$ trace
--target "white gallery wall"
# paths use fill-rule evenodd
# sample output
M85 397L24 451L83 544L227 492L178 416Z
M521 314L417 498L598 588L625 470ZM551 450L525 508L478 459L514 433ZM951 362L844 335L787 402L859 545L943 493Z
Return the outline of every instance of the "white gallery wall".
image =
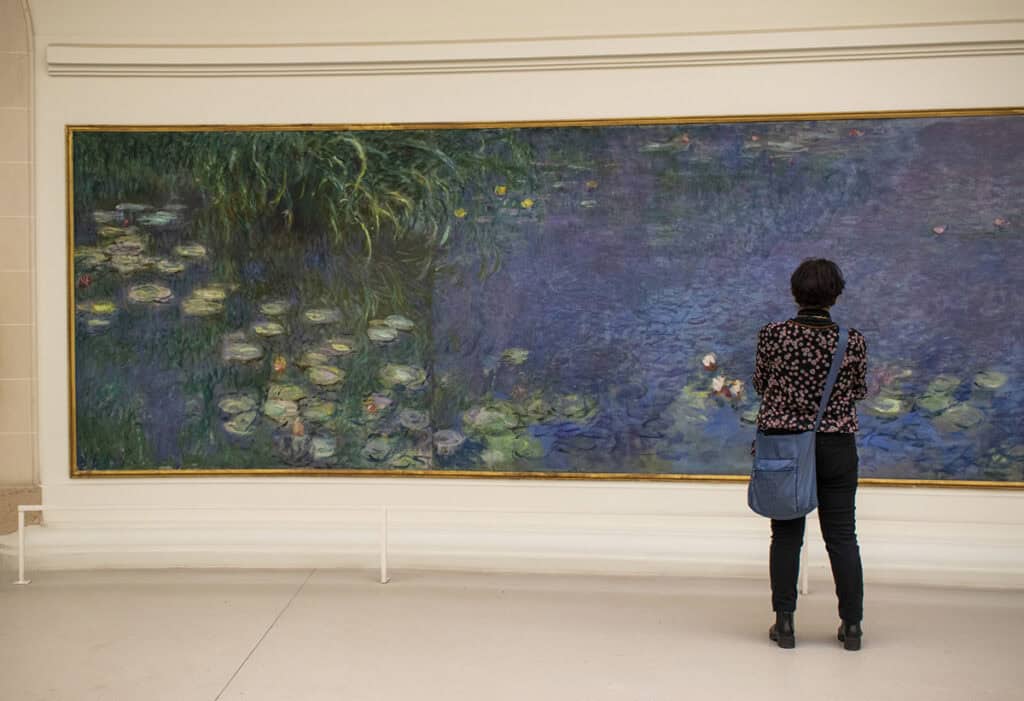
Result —
M46 526L28 529L29 567L221 565L256 566L374 566L378 505L391 505L392 567L472 567L545 571L767 575L768 527L745 509L745 485L738 483L374 478L238 478L70 479L64 125L457 122L816 113L1024 106L1024 7L1018 2L840 2L723 0L713 3L642 0L633 3L521 0L516 3L309 0L283 4L266 0L229 0L125 3L112 0L29 0L34 26L39 477L45 505L132 505L133 511L50 512ZM1024 587L1024 491L862 487L859 512L866 576L870 580ZM828 576L821 544L811 549L812 581ZM5 536L0 546L9 566L13 539ZM202 511L166 510L199 505L232 507ZM305 506L365 509L335 511Z

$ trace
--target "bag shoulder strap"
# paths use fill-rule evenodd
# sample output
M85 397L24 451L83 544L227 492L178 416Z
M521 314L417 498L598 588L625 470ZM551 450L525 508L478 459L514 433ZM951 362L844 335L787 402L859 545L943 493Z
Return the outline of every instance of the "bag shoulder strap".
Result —
M815 423L814 430L818 431L828 404L836 380L843 361L848 340L848 331L845 327L840 326L836 349L833 356Z

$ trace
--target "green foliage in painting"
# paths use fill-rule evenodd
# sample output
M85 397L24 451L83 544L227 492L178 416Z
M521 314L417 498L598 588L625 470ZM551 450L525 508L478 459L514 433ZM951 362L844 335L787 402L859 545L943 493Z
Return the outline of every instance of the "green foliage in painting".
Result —
M467 186L491 180L527 182L530 176L530 150L518 139L516 130L453 130L411 131L281 131L81 133L75 138L75 221L84 221L98 205L167 193L191 201L201 209L196 225L209 233L211 243L227 251L261 244L268 231L295 238L328 237L335 252L370 259L397 255L420 266L420 275L431 273L439 249L452 240L451 222ZM496 251L485 230L469 221L458 231L492 254Z

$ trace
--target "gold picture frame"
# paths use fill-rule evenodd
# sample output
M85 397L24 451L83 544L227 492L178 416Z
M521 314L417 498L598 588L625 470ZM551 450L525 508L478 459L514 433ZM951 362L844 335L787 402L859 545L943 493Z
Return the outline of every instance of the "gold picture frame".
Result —
M212 469L82 470L77 465L77 433L75 357L74 182L74 138L76 134L92 132L199 132L222 131L378 131L555 127L593 127L822 121L842 120L1006 116L1024 116L1024 106L968 109L879 111L764 115L672 117L486 122L442 122L363 124L285 124L143 125L69 125L65 126L66 166L67 326L69 343L68 370L70 477L75 478L257 477L272 476L333 478L338 477L441 478L527 480L566 480L723 483L744 483L749 479L746 475L586 473L454 470L322 469L269 467L261 469ZM860 484L869 486L1014 490L1024 489L1024 481L1002 482L993 481L862 478Z

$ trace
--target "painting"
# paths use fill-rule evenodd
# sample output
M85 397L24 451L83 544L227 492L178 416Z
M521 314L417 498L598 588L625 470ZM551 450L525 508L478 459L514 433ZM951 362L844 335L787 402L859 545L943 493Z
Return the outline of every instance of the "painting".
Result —
M869 351L869 397L859 405L861 479L894 484L1024 486L1024 319L1017 296L1024 287L1024 111L994 111L560 123L257 127L69 127L69 329L71 338L72 474L77 476L250 474L415 475L645 479L744 479L759 403L750 383L759 326L793 316L788 275L803 258L825 256L840 262L848 282L833 317L865 333Z

